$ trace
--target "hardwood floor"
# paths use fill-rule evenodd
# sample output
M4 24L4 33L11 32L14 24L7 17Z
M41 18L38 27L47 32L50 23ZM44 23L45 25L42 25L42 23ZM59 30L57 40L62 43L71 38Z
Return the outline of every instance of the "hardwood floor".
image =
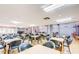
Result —
M72 39L74 40L73 41L71 45L70 46L71 54L79 54L79 40Z

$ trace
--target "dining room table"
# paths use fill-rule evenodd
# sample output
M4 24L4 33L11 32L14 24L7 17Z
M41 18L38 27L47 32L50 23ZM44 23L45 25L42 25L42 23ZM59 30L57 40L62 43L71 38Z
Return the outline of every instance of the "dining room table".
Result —
M30 48L23 51L17 54L60 54L60 51L46 47L38 44L39 45L36 45Z

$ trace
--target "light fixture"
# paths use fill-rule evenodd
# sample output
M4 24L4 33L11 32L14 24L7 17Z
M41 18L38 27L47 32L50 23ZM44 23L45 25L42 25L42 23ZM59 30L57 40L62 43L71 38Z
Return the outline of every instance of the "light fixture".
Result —
M65 22L73 21L72 20L72 18L71 17L67 17L65 18L56 20L56 22L60 23Z
M49 20L51 18L49 17L46 17L42 19L46 20Z
M51 5L52 4L45 4L40 8L45 8Z
M19 24L23 22L15 21L11 21L11 23L15 24Z
M48 4L46 8L46 6L44 7L43 8L44 11L47 12L54 10L63 6L65 5L63 4L49 4L49 6Z

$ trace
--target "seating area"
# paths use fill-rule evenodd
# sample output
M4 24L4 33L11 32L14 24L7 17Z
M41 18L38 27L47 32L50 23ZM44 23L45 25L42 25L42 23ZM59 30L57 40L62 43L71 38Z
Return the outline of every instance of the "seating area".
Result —
M40 5L36 4L32 5L33 4L16 5L12 4L14 5L6 5L2 4L4 5L0 5L0 20L1 18L0 23L0 54L79 54L79 22L78 15L79 5L62 5L54 10L50 11L51 8L48 7L52 6L50 7L54 8L53 4L38 4ZM58 6L57 4L56 6Z
M72 40L69 40L70 36L60 38L54 37L56 36L51 36L47 34L43 33L33 34L29 33L31 34L24 33L21 33L20 35L18 32L16 37L13 36L13 40L12 38L7 39L3 39L6 37L6 34L4 38L0 38L1 40L0 39L1 44L0 45L0 49L4 49L1 51L5 54L15 54L20 53L25 50L29 50L28 49L33 47L37 45L40 45L48 48L53 49L60 52L60 55L62 52L63 54L65 49L63 48L66 47L69 49L69 52L67 53L71 53L69 45L72 43ZM9 36L10 36L10 35L9 34ZM3 37L3 36L2 35L2 37ZM3 43L4 43L4 44L3 45ZM63 50L63 49L64 49L64 50Z

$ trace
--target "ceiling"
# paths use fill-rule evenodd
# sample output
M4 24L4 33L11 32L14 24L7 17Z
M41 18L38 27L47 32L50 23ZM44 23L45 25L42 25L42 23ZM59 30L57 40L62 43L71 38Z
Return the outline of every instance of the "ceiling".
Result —
M75 21L78 21L79 19L79 5L76 4L72 5L67 5L63 7L56 9L53 11L47 12L43 11L41 7L43 4L3 4L1 5L0 3L0 23L1 25L5 25L20 26L24 26L37 25L37 26L40 25L55 24L56 24L55 20L60 19L67 17L73 17L74 20L71 22ZM13 24L12 21L18 21L22 23L17 24ZM47 20L42 19L46 17L51 17L49 18L51 19Z

